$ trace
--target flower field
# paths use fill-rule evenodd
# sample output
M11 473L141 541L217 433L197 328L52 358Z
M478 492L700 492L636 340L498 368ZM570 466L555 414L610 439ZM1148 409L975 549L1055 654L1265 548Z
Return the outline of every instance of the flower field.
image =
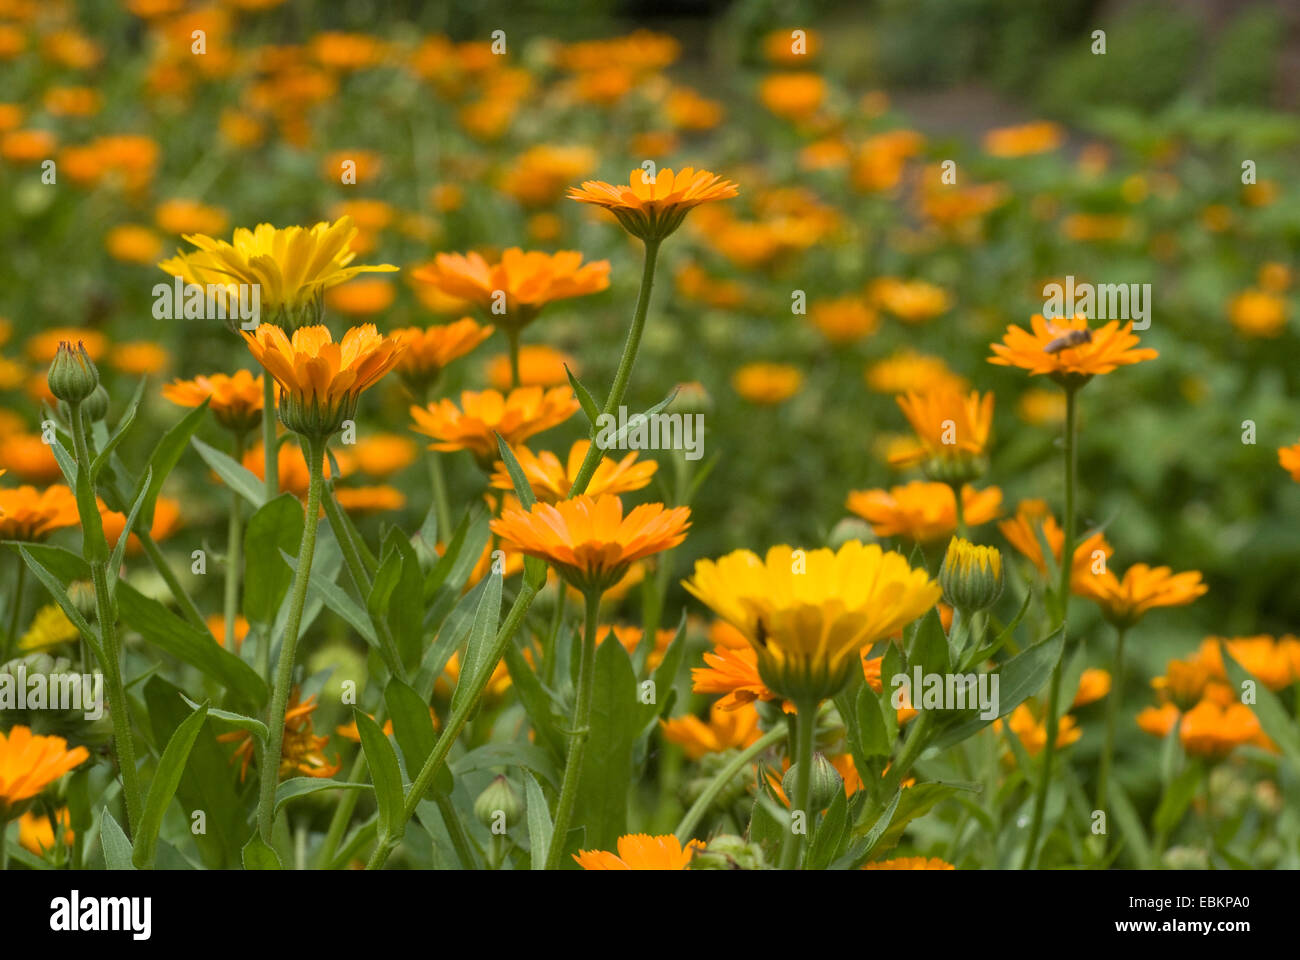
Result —
M568 17L542 4L320 4L275 0L0 0L0 524L0 869L572 869L1300 869L1300 379L1296 334L1300 121L1280 73L1287 16L1263 2L1210 27L1179 4L1062 3L1058 19L983 3L776 4L746 0L662 13L585 1Z

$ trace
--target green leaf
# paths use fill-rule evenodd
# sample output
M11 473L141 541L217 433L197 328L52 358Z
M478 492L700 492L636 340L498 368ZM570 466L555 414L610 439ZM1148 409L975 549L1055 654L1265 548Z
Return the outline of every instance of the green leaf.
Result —
M553 831L553 825L546 800L540 786L531 772L525 770L523 774L525 794L528 835L532 870L543 870Z
M106 808L101 817L100 838L107 870L132 870L136 869L132 861L132 850L130 842L121 827Z
M404 533L394 527L385 544L389 556L398 556L400 563L397 579L390 594L386 609L386 621L395 649L389 652L404 664L417 664L423 648L423 574L416 551Z
M568 380L593 431L595 427L600 414L599 408L590 392L570 369L566 362L564 366Z
M1204 772L1199 764L1193 762L1188 764L1166 789L1157 808L1154 819L1154 827L1157 833L1167 836L1180 822L1194 798Z
M309 594L322 602L362 636L370 645L384 654L380 644L369 614L361 609L333 580L322 572L314 563L308 575ZM280 555L283 568L294 574L297 569L297 559L292 554L282 551ZM394 664L388 663L389 669L394 668Z
M277 815L283 806L293 800L322 791L335 789L352 790L370 790L374 788L369 783L355 783L325 778L303 777L286 779L277 786L274 805L274 811Z
M826 868L848 839L847 822L848 801L842 787L835 795L817 827L811 845L804 857L804 869L822 870Z
M831 865L830 869L836 870L845 869L855 869L862 864L891 823L899 805L904 789L898 789L884 811L879 815L865 835L849 852Z
M192 747L202 725L206 719L208 706L206 702L177 727L159 760L157 769L150 787L139 827L135 832L132 861L137 868L152 868L163 816L177 789Z
M493 573L486 579L487 585L479 602L461 662L460 676L452 697L452 710L456 710L470 694L477 692L496 664L487 662L491 646L495 640L500 613L502 578L500 574Z
M152 474L152 467L148 467L141 483L141 489L131 507L122 531L110 555L108 563L108 592L110 600L115 596L122 562L130 536L145 501Z
M388 739L374 720L362 711L354 707L353 712L357 725L364 754L371 773L377 798L380 837L390 839L397 837L404 828L403 814L405 801L403 785L397 757Z
M1151 855L1149 842L1140 818L1117 778L1112 778L1109 787L1110 804L1113 817L1127 846L1133 851L1133 856L1139 866L1145 867L1150 863Z
M102 662L103 656L98 633L93 629L67 594L64 582L47 568L34 556L32 551L38 548L34 545L20 545L17 549L23 560L54 598L56 602Z
M304 514L301 502L290 493L284 493L260 506L248 520L244 535L243 614L248 621L264 634L273 626L280 607L292 581L292 571L286 568L281 558L281 552L295 553L301 541Z
M499 433L495 433L498 448L505 466L513 484L515 493L525 511L530 510L536 501L535 496L523 470L509 446ZM572 373L569 380L573 381Z
M549 755L542 749L532 744L520 742L499 742L482 745L469 751L451 764L451 769L456 776L462 776L469 773L501 767L518 767L532 772L558 787L561 779Z
M433 750L436 740L429 704L411 687L398 678L390 679L383 693L393 725L394 736L401 750L408 774L413 778L422 768L426 760Z
M265 743L269 735L268 729L265 723L253 717L216 708L208 707L208 716L229 722L239 728L254 734L260 742ZM193 709L197 709L201 706L182 694L181 698Z
M119 419L113 432L102 446L92 462L90 475L92 483L96 482L102 470L135 421L148 379L142 378L125 412Z
M265 485L253 473L229 456L196 438L191 438L190 442L202 458L218 475L224 483L256 508L260 508L266 502Z
M656 702L643 704L638 700L644 720L649 729L653 727L655 719L670 708L669 698L665 695L673 689L680 666L685 654L686 612L683 608L676 633L665 650L663 658L651 676L651 680L656 696ZM654 643L654 636L644 635L640 646L637 651L637 663L643 663Z
M556 757L564 757L565 740L558 730L550 696L521 652L514 639L505 645L504 657L514 690L526 712L536 740Z
M1031 590L1026 590L1024 598L1018 612L1009 624L1001 630L993 642L984 647L972 652L963 666L963 672L967 671L972 666L991 659L1006 643L1013 636L1015 631L1023 619L1029 607L1033 595Z
M928 813L939 803L965 787L948 783L931 782L916 784L901 791L897 807L888 825L869 848L868 859L878 859L883 852L896 845L910 822Z
M914 666L920 664L924 674L947 675L950 667L949 646L936 607L932 609L923 617L909 650L908 663ZM921 691L913 691L912 696L919 701Z
M894 711L887 698L883 704L869 685L863 683L858 693L855 712L857 719L862 749L866 757L890 756L893 749L893 741L886 726L884 715L885 708ZM882 691L882 697L886 696Z
M140 521L146 531L152 528L155 507L157 498L166 479L179 460L208 407L206 398L199 406L190 411L167 432L153 449L149 462L149 481L142 484L147 493L140 515Z
M278 870L282 869L278 856L273 849L255 834L242 849L242 863L245 870Z
M627 832L627 806L632 787L632 764L633 748L642 727L641 705L637 696L637 683L627 651L611 633L595 652L593 692L588 734L574 822L587 826L586 843L588 849L615 849L618 838Z
M622 449L629 431L637 428L642 420L647 420L667 407L676 397L678 391L675 386L671 393L658 403L641 413L628 416L626 424L602 444L596 444L603 449Z
M999 675L998 713L996 718L982 718L974 711L963 711L957 714L955 723L940 732L931 745L935 749L943 749L968 738L991 723L995 719L1006 716L1025 700L1039 691L1045 685L1062 654L1064 642L1064 629L1058 628L1046 638L1005 662L995 673Z
M1293 720L1274 693L1241 666L1227 649L1227 644L1221 643L1224 665L1229 679L1239 699L1243 692L1243 684L1251 680L1255 689L1255 703L1251 705L1264 731L1300 771L1300 726Z

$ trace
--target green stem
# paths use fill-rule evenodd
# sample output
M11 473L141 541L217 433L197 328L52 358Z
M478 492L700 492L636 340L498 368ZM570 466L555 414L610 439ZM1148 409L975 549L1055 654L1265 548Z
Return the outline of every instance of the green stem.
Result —
M208 629L206 622L163 555L158 545L149 532L138 529L134 531L151 563L162 577L185 619L206 633ZM129 535L130 531L123 531L123 536Z
M438 793L434 795L436 804L456 855L464 869L470 869L475 862L471 852L469 840L463 826L449 795Z
M684 816L675 831L676 836L683 846L690 840L697 824L708 811L716 798L737 774L761 753L787 737L787 730L778 725L761 737L731 760L716 776Z
M521 384L519 365L519 358L520 346L519 339L520 333L518 329L512 327L506 330L506 335L508 343L512 389L518 388Z
M634 315L614 382L602 412L607 415L615 414L625 395L647 316L660 240L645 240L645 254L642 278ZM584 491L600 460L601 450L596 443L592 441L570 492L570 496L575 496Z
M808 810L811 784L811 776L817 719L817 703L810 701L796 703L796 713L790 718L791 734L796 746L794 759L796 775L794 797L788 798L792 801L791 814L802 812L806 828L815 817L815 812ZM791 832L784 840L780 867L784 870L796 869L801 844L800 835L793 833L793 826Z
M278 471L278 450L276 440L276 414L275 381L269 373L264 373L262 429L264 468L264 482L266 498L268 502L279 494Z
M270 844L274 818L274 799L278 784L284 726L284 716L290 694L298 637L315 547L323 480L324 438L304 437L310 475L303 530L292 589L290 610L278 660L267 721L269 736L263 754L258 809L258 828L263 841Z
M884 780L883 796L890 799L905 777L910 771L913 764L929 740L928 730L932 711L922 710L915 720L899 757L891 764Z
M445 478L440 452L431 450L428 454L428 459L435 512L438 526L438 538L445 543L450 543L453 532Z
M959 483L954 483L949 485L953 492L955 505L956 527L956 534L963 539L967 538L967 529L962 492L963 484Z
M400 835L403 826L413 815L418 804L427 794L437 774L491 678L492 669L483 669L475 681L476 688L450 716L432 752L425 762L406 797L401 823L395 826L395 831ZM510 642L521 624L540 586L531 582L525 574L524 583L496 637L493 647L488 654L486 663L494 665L502 658L506 644ZM382 843L366 869L377 869L382 867L391 848L384 853Z
M547 870L558 869L567 843L567 834L576 802L585 753L593 690L594 659L601 592L593 589L586 596L586 618L574 709L570 725L570 735L565 770L554 820L553 833L545 864Z
M223 610L224 618L224 647L231 652L235 652L235 623L239 602L239 593L242 568L242 543L241 496L232 490L228 527L225 586ZM242 433L235 436L232 454L235 462L242 462L244 439Z
M1065 462L1065 494L1064 539L1061 557L1058 593L1063 641L1071 593L1071 580L1076 533L1075 496L1077 461L1077 388L1066 387ZM1061 683L1061 671L1065 647L1063 642L1061 655L1054 667L1050 681L1046 720L1046 737L1036 790L1029 836L1021 868L1028 869L1036 863L1038 843L1041 831L1059 727L1058 709Z
M1116 650L1111 673L1111 690L1107 698L1104 741L1099 761L1095 809L1104 811L1107 798L1107 790L1112 758L1116 720L1124 667L1124 646L1127 629L1117 626Z
M18 567L8 629L4 643L0 648L0 663L7 662L11 651L16 651L21 620L21 610L26 578L26 563L22 560L21 556L15 555Z

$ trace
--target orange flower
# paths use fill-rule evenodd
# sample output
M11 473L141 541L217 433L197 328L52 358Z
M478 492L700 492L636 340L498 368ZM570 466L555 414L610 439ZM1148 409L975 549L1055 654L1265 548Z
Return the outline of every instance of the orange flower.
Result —
M544 390L539 387L519 387L504 396L496 390L462 391L460 408L446 397L425 407L411 406L410 411L416 423L415 431L436 439L429 449L451 452L464 449L471 451L484 469L489 471L498 454L497 433L512 447L534 435L562 423L579 409L580 405L569 386Z
M769 701L778 699L778 695L766 686L759 675L756 652L740 632L733 627L745 644L740 646L718 643L712 652L703 653L704 667L692 668L693 692L707 694L721 693L725 695L715 704L720 710L733 711L759 700Z
M47 482L58 479L62 473L49 444L44 443L41 434L16 433L0 438L0 464L23 479L38 482ZM45 376L41 375L40 380L45 381Z
M1037 718L1027 704L1021 703L1012 713L1008 721L1009 728L1018 737L1029 756L1036 756L1047 743L1046 720ZM1056 748L1061 749L1072 744L1080 739L1082 732L1078 727L1075 718L1067 714L1061 717L1059 721ZM1002 721L997 719L994 723L995 730L1001 730Z
M19 817L18 838L19 845L38 857L42 857L59 846L49 815L26 812ZM62 832L62 845L70 848L76 838L69 826L69 811L64 807L56 811L55 818Z
M34 735L28 726L16 725L7 732L0 731L0 824L4 824L18 813L20 806L89 758L89 753L85 747L79 746L69 750L66 739L58 736Z
M1196 570L1174 575L1169 567L1151 567L1146 564L1135 564L1126 571L1122 580L1109 570L1082 579L1083 595L1097 603L1106 619L1117 626L1125 627L1133 625L1150 610L1157 607L1180 606L1189 604L1209 590Z
M745 400L756 405L776 405L784 402L799 392L803 382L803 374L798 368L787 364L771 363L750 363L736 370L732 377L732 386Z
M1109 672L1103 669L1089 668L1084 670L1080 678L1078 689L1072 702L1072 708L1078 708L1095 702L1106 696L1111 690L1111 677Z
M181 526L181 510L179 502L166 496L159 496L156 502L153 521L149 534L154 541L162 541L171 536ZM99 504L104 534L109 546L114 548L126 525L126 515L109 509L101 500ZM143 545L135 533L131 533L126 548L128 554L135 555L143 549Z
M921 393L910 392L896 399L916 434L918 446L890 457L891 466L905 466L925 463L927 476L932 479L955 482L972 479L983 472L993 417L994 395L989 391L982 398L977 390L967 396L947 384Z
M166 233L177 235L195 233L212 235L223 232L228 227L228 217L224 210L203 204L195 200L180 198L172 198L161 203L155 208L154 217L156 225Z
M995 355L988 362L998 365L1021 367L1032 375L1047 374L1063 386L1076 387L1086 383L1093 375L1110 373L1119 366L1130 365L1158 357L1157 351L1148 348L1136 349L1139 339L1132 331L1131 321L1122 327L1118 321L1112 321L1097 330L1090 330L1086 316L1077 315L1072 319L1047 320L1039 313L1031 318L1032 333L1014 325L1009 326L1002 342L990 345Z
M846 503L847 509L869 521L876 536L903 536L920 543L928 543L947 538L957 527L956 505L952 489L947 483L914 481L905 485L884 489L850 491ZM964 517L968 525L977 527L997 517L1002 499L1001 491L997 486L978 491L968 485L963 485L962 490Z
M396 365L404 348L402 343L392 337L382 337L372 323L350 328L339 343L333 343L329 329L323 326L302 327L293 332L292 341L278 325L262 323L251 333L244 331L243 336L255 357L280 385L279 412L281 421L291 430L308 436L325 437L338 430L343 421L354 416L360 394L374 384Z
M1253 742L1262 746L1266 742L1256 714L1247 706L1239 702L1220 705L1206 698L1182 716L1179 734L1183 747L1189 753L1215 759L1221 759L1237 747Z
M212 614L205 619L205 623L219 645L225 646L226 621L223 614ZM249 622L244 616L236 614L232 633L234 652L239 653L250 628Z
M864 376L868 386L873 392L897 394L909 392L919 392L947 385L958 392L969 388L969 384L951 370L942 358L908 351L903 351L876 363L866 369Z
M1020 501L1015 516L999 523L999 529L1010 544L1031 561L1041 574L1046 574L1047 568L1039 539L1039 530L1052 551L1055 563L1060 564L1064 543L1064 532L1049 511L1045 501L1037 499ZM1099 550L1103 561L1113 555L1113 550L1102 533L1098 532L1085 537L1074 549L1071 579L1071 591L1076 595L1088 597L1090 581L1101 573L1094 572Z
M809 319L832 344L844 344L852 343L874 332L879 325L879 319L875 310L858 297L845 297L839 299L815 302L809 312Z
M999 157L1016 157L1049 152L1058 148L1063 140L1064 134L1062 128L1056 124L1048 122L1039 122L990 130L984 137L983 145L986 153Z
M1213 677L1223 681L1227 680L1221 648L1226 647L1229 653L1246 671L1256 677L1269 689L1279 692L1300 679L1300 640L1290 634L1277 639L1267 635L1226 638L1209 636L1202 642L1197 659Z
M868 295L874 303L907 323L916 324L931 320L947 311L951 305L951 298L944 289L923 280L906 281L895 277L879 277L868 286Z
M519 385L549 387L568 384L568 377L565 367L577 377L580 373L578 362L570 355L547 345L523 345L519 351ZM494 389L505 391L513 386L509 354L497 354L488 361L485 372L489 383Z
M1167 663L1165 675L1152 679L1151 684L1162 700L1175 706L1179 709L1188 709L1205 696L1208 688L1213 685L1216 677L1227 679L1222 670L1222 661L1218 657L1218 644L1202 644L1200 654L1186 660L1171 660Z
M120 224L110 229L105 236L105 248L112 257L120 262L151 266L163 250L163 240L154 231L147 227L136 224Z
M805 120L818 110L825 98L826 82L820 75L812 72L771 73L760 82L758 93L759 100L769 111L787 120Z
M80 520L75 496L66 485L56 484L38 492L36 488L28 485L0 490L0 540L41 541L56 529L80 524Z
M380 278L367 278L331 288L324 295L325 306L334 311L350 316L371 316L386 310L392 305L396 296L396 290L390 281Z
M383 478L398 472L413 463L418 454L417 445L408 437L396 434L378 433L361 437L352 449L352 453L357 469L373 477Z
M955 866L939 858L911 857L904 857L868 863L863 866L863 870L956 870Z
M674 547L684 541L691 511L686 507L667 509L661 503L641 504L624 516L622 501L614 495L582 496L552 504L536 502L529 512L509 508L490 524L491 531L525 554L548 561L571 584L585 593L606 590L622 577L633 562Z
M315 694L300 703L300 691L295 685L286 708L279 771L280 779L295 775L319 778L331 777L341 769L341 763L330 764L322 751L330 737L314 735L312 715L317 706ZM255 753L254 734L240 729L217 736L218 742L234 742L239 743L230 760L240 759L240 782L244 780Z
M517 158L504 175L501 186L502 190L513 197L523 206L532 208L546 206L560 199L567 184L576 178L585 175L595 168L598 158L596 152L589 147L540 144L531 148Z
M585 181L580 188L572 188L568 198L581 202L594 204L611 211L628 232L644 240L660 241L677 229L688 212L702 203L731 198L738 195L737 185L708 171L686 167L675 173L671 168L663 168L653 175L640 168L630 171L628 186L617 186L601 181Z
M1158 707L1146 707L1136 715L1136 723L1141 730L1147 733L1160 738L1167 737L1178 723L1181 715L1178 707L1171 703L1166 703Z
M549 450L535 456L527 447L521 446L512 450L536 498L551 504L567 498L589 448L590 440L577 440L570 449L566 464L562 464L557 456ZM619 494L641 489L648 485L659 465L653 460L637 463L638 453L634 450L617 462L607 457L602 457L585 490L586 495ZM512 491L514 486L503 461L497 460L491 480L493 488Z
M491 264L477 252L466 254L438 254L433 264L418 269L412 274L415 279L431 284L447 295L474 303L511 329L518 330L531 323L542 309L551 302L597 293L609 287L609 261L603 260L584 264L579 251L539 252L514 247L504 251L499 262Z
M206 399L217 423L241 436L261 423L263 404L263 376L254 377L249 370L240 369L233 375L218 373L197 376L189 381L176 380L162 388L162 395L175 404L187 407L197 407Z
M422 391L436 383L443 369L453 361L467 354L492 335L494 329L492 325L481 326L471 318L466 317L449 324L435 325L426 328L412 327L392 331L391 336L404 344L405 348L397 367L398 375L415 390Z
M369 513L402 510L406 504L406 496L399 490L389 485L377 485L361 487L340 487L335 490L335 497L341 509L351 513Z
M1289 471L1294 481L1300 482L1300 442L1288 447L1279 448L1278 453L1279 462L1283 469Z
M682 870L687 869L695 851L706 847L702 840L691 840L684 851L674 835L658 836L637 834L621 836L617 842L618 854L602 851L592 851L580 850L573 858L586 870Z
M57 353L60 343L80 344L92 361L99 361L109 346L108 338L100 331L82 328L58 327L47 329L31 337L26 341L25 348L30 359L37 364L50 364Z
M150 341L136 341L116 345L110 352L109 363L117 370L128 375L137 376L144 376L158 373L168 365L170 357L165 348L158 344Z
M1271 338L1279 336L1286 327L1286 300L1277 294L1248 288L1232 298L1228 306L1229 319L1233 325L1243 336L1255 338Z
M670 742L680 745L690 760L697 761L706 754L747 747L759 738L757 709L750 704L731 710L721 706L722 700L713 704L707 723L693 714L661 722L664 738Z

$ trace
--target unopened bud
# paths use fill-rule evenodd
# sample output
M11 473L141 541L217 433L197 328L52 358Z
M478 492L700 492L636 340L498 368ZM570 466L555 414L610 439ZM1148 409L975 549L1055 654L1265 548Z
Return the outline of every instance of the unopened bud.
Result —
M52 394L57 398L72 404L79 403L90 397L99 385L99 372L86 351L82 342L78 341L75 348L67 341L61 341L50 367L47 380Z
M967 613L983 610L997 601L1003 589L1004 581L1001 554L995 547L977 546L960 537L954 537L950 542L938 576L945 601L957 609Z

